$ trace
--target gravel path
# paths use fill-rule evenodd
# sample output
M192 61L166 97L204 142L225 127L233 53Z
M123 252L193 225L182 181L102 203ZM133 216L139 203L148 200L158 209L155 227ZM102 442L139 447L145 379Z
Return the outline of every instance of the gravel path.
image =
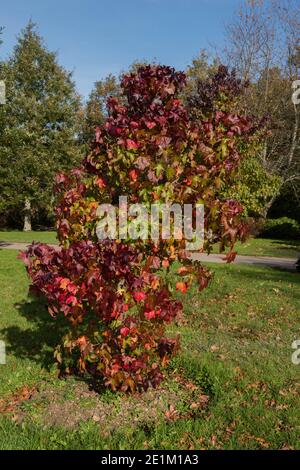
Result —
M238 264L242 264L259 265L273 267L288 270L296 270L295 265L297 260L289 258L269 257L238 255L233 263ZM192 258L203 262L207 262L224 263L224 254L212 254L208 255L204 254L196 254ZM19 250L24 250L30 244L24 243L15 243L0 241L0 248ZM58 245L53 245L49 245L55 248Z

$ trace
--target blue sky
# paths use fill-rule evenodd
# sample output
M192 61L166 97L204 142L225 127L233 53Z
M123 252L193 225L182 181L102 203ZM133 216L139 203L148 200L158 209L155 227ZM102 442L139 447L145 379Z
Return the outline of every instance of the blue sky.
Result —
M58 52L59 62L69 70L73 70L78 90L84 97L88 95L95 81L111 73L118 73L128 67L134 60L155 59L162 63L174 66L179 69L185 68L198 53L200 49L214 45L218 47L222 46L224 39L224 27L231 19L241 0L1 0L1 11L0 24L5 27L3 38L5 43L1 46L1 56L6 57L12 50L17 34L30 18L37 23L49 49Z

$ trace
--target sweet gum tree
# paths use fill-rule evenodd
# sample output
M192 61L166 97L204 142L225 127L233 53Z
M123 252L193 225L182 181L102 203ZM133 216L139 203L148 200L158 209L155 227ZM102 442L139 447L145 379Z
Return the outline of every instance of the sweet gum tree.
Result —
M220 241L222 246L228 245L230 249L226 258L229 263L235 258L234 243L245 236L245 225L241 217L242 207L238 202L220 198L222 184L230 185L234 179L243 156L255 145L257 129L250 118L231 112L227 96L234 90L240 90L241 84L233 77L228 90L225 74L216 91L213 84L209 84L205 94L210 100L212 87L215 94L210 103L219 99L227 101L224 110L209 108L202 104L203 113L195 117L192 107L187 109L178 97L185 84L185 75L167 66L149 65L138 68L137 72L124 76L121 85L123 95L120 103L117 98L108 98L109 115L104 124L97 128L89 153L80 167L67 174L59 174L56 179L55 189L57 197L56 213L60 251L43 244L33 244L23 255L32 283L31 290L46 297L51 316L65 315L70 323L70 331L56 350L55 355L61 374L89 374L114 390L130 391L143 390L159 384L163 377L163 369L178 346L178 339L165 337L165 327L182 311L182 304L174 296L175 289L185 293L193 282L198 282L200 291L207 286L212 275L198 262L193 262L185 250L185 240L176 240L173 235L169 240L134 240L128 236L121 240L98 240L96 230L98 221L97 208L101 203L109 203L117 207L120 196L127 196L128 204L143 203L149 210L151 204L173 203L190 204L203 203L205 208L205 235L204 250L209 251L213 242ZM174 275L170 275L170 267L176 261L181 262Z

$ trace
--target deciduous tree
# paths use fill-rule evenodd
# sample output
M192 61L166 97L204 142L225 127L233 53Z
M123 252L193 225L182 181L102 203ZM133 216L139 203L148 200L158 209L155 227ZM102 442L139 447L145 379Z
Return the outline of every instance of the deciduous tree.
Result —
M106 101L111 96L119 96L121 92L118 78L111 74L104 79L96 81L87 101L85 111L85 117L83 133L83 138L85 143L89 144L94 135L96 126L104 122L104 121L107 116Z
M281 184L270 199L266 201L264 212L265 217L280 192L286 192L287 188L293 188L295 192L299 192L300 168L300 106L292 103L292 81L299 79L300 73L299 48L300 28L300 6L298 1L292 0L248 0L241 4L240 10L228 28L226 56L232 66L236 68L240 76L245 80L249 80L249 86L240 103L241 108L244 112L262 116L267 113L269 117L268 125L270 132L266 135L263 146L257 154L263 169L269 177L276 176L280 178ZM296 205L299 198L293 198Z
M101 203L110 203L119 215L119 196L127 196L128 204L140 203L150 214L153 204L159 206L166 203L189 204L195 208L197 203L203 203L205 208L205 230L204 251L210 251L212 244L217 241L230 248L225 260L230 263L235 257L234 244L237 239L244 239L246 231L241 203L221 196L220 187L235 180L239 166L256 137L257 127L249 117L236 114L230 108L231 91L239 92L239 84L233 79L228 81L220 69L218 85L225 90L221 98L227 103L223 110L207 107L212 97L210 88L204 88L205 94L201 94L203 114L192 115L179 98L186 81L184 74L166 66L148 65L124 76L121 83L123 99L108 98L108 118L97 129L88 155L81 166L68 174L59 174L56 180L57 202L56 208L58 235L61 245L60 251L43 244L33 244L23 256L32 281L32 291L45 295L51 316L64 315L70 322L71 330L55 353L61 373L89 374L111 388L125 391L145 390L151 385L155 387L162 379L163 370L178 345L178 339L166 336L165 326L176 318L183 308L181 302L175 295L175 290L185 293L195 281L202 291L209 283L212 274L200 263L192 261L186 248L186 239L171 234L168 239L147 237L135 239L129 230L118 239L99 240L97 236L97 209ZM179 260L181 265L169 270ZM131 217L130 223L135 223L135 218Z

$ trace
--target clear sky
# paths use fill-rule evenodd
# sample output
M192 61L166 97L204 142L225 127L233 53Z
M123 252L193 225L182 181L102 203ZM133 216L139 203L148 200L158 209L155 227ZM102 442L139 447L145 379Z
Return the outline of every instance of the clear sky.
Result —
M134 60L155 59L161 63L174 66L179 69L185 68L198 53L200 49L214 45L220 48L224 40L224 27L231 19L241 0L0 0L0 24L5 27L3 38L4 43L1 47L1 56L7 57L15 43L16 36L30 18L39 25L39 30L49 48L58 52L59 62L69 70L73 70L78 90L84 97L88 95L95 81L111 73L119 73L127 68Z

